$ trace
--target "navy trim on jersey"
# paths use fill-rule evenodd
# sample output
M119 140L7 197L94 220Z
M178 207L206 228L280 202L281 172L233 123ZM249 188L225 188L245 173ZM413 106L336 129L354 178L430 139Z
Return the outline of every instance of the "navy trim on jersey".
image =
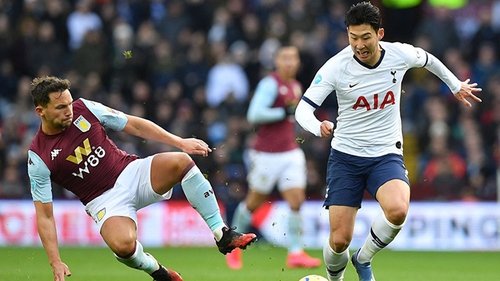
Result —
M304 96L302 96L302 100L303 100L310 105L316 109L319 108L319 105L317 105L312 101L308 98Z
M428 54L429 53L425 52L426 56L426 60L423 66L424 67L427 65L428 61Z
M355 54L353 54L353 58L360 64L365 67L369 69L374 69L378 67L381 63L385 55L385 49L382 49L381 54L381 56L378 62L373 66L371 66L362 62L357 58Z

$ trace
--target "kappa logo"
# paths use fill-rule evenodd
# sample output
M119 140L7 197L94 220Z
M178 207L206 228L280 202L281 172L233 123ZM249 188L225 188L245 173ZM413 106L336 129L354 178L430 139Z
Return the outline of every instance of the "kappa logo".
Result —
M59 154L60 151L61 153L62 149L54 149L50 152L51 154L51 160L54 160Z
M81 114L73 123L80 131L85 132L89 131L91 127L91 125L89 121L85 119Z

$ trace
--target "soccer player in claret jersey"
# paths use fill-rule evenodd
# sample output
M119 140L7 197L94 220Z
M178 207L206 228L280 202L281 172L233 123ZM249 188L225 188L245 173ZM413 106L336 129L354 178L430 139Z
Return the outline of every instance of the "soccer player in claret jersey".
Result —
M68 80L55 77L34 78L31 91L36 113L41 117L41 125L29 148L28 155L28 171L35 208L39 235L52 267L55 281L62 281L71 274L67 265L62 261L59 253L56 228L53 210L51 186L52 181L73 192L85 206L86 211L98 225L102 238L113 252L117 260L128 266L148 273L157 281L182 281L181 276L176 272L163 266L151 255L143 251L143 247L137 239L137 210L156 202L170 199L173 186L180 182L182 189L191 205L195 208L213 232L219 251L224 255L237 248L245 248L256 239L256 234L242 234L226 226L221 217L215 195L210 185L188 154L196 154L207 156L211 149L204 141L193 138L184 138L171 134L152 122L141 118L125 114L96 102L83 99L73 101ZM177 147L184 152L159 153L142 159L121 150L109 139L104 128L125 132L142 138L160 142Z
M396 236L404 224L408 211L410 196L409 181L403 159L402 146L403 142L400 109L401 85L405 72L411 68L426 68L442 80L458 100L470 108L471 104L467 99L482 102L473 94L481 91L475 83L470 84L468 79L462 82L436 57L422 49L408 44L392 43L381 41L384 35L379 9L368 2L362 2L351 6L346 15L345 22L350 45L328 60L318 71L314 79L297 106L296 120L304 129L319 137L325 138L334 132L328 164L327 177L327 196L323 205L329 210L330 226L329 238L323 249L325 266L330 280L343 280L345 269L349 259L348 248L352 238L356 214L361 205L364 190L368 191L380 204L382 211L375 219L364 245L353 254L351 260L361 281L375 281L371 266L371 261L375 254L385 248ZM328 95L335 91L339 107L335 131L333 122L327 120L319 121L314 114L315 109L319 107Z
M288 239L288 252L286 264L289 268L302 267L308 268L321 266L321 259L311 257L303 250L300 208L305 199L306 177L307 172L305 155L296 142L296 124L293 116L296 106L302 95L302 86L295 78L300 65L299 51L296 47L288 45L279 48L276 52L274 61L276 70L261 80L258 85L250 103L247 115L249 121L258 127L254 142L248 153L250 164L248 176L249 190L245 199L240 203L235 212L233 224L239 229L243 231L247 230L250 225L252 214L268 197L276 185L283 199L288 203L290 210L287 220L288 226L286 235ZM240 269L243 264L240 250L236 250L226 256L228 266L233 269Z

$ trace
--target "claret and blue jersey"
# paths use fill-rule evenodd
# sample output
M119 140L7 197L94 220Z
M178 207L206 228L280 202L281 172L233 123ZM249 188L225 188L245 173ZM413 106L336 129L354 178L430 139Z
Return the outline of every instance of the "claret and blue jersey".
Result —
M28 151L28 173L30 178L31 190L33 200L45 203L52 201L52 194L51 181L56 183L71 191L85 204L112 187L116 179L124 168L132 161L139 157L135 155L130 155L118 148L108 137L104 127L119 131L123 130L128 120L124 113L109 108L99 103L83 99L79 99L73 103L73 124L61 133L54 135L48 135L42 132L41 127L33 140Z

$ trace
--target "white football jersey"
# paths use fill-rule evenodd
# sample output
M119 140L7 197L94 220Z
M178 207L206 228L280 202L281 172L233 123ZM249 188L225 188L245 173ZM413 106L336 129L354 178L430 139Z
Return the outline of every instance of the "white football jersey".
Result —
M320 121L312 117L314 110L320 106L329 94L335 90L339 107L334 136L331 143L333 148L342 152L357 156L374 157L391 153L402 154L402 127L400 113L401 91L403 76L410 68L425 67L444 81L454 94L460 90L460 81L436 58L422 49L408 44L385 42L381 41L382 55L378 63L373 66L367 65L356 59L350 45L330 59L320 68L310 86L306 91L296 111L296 119L303 128L318 136L322 135L319 130Z

